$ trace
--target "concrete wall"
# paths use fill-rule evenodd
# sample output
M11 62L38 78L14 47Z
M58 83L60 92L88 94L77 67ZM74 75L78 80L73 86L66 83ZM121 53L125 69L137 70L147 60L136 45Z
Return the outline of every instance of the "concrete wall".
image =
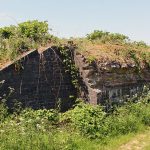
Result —
M117 64L116 62L94 62L90 64L88 62L85 57L81 54L77 52L76 52L74 56L75 58L75 62L79 69L80 75L84 86L82 86L82 92L80 92L84 94L80 95L85 98L88 102L95 105L98 104L102 104L107 103L105 102L109 100L112 103L117 103L121 102L126 99L131 97L136 94L141 94L143 90L145 85L150 85L150 68L144 69L139 73L138 72L134 65L134 67L130 67L126 65ZM128 67L123 67L126 66Z
M50 48L46 50L43 53L39 54L38 51L34 51L29 54L21 59L21 60L16 63L11 65L4 69L0 71L0 81L5 81L1 88L0 89L0 97L5 97L4 93L5 94L8 95L10 88L14 88L14 92L7 98L7 102L10 107L13 107L13 105L16 100L21 102L22 103L24 107L31 107L35 109L42 108L56 108L57 106L58 100L61 99L62 106L62 110L66 110L67 109L73 104L73 100L69 98L71 94L72 95L76 96L76 91L73 86L71 82L71 78L70 75L65 73L65 71L64 67L62 63L62 59L56 47L55 49L54 49Z
M0 72L0 81L5 81L0 90L0 99L1 99L9 95L10 89L14 89L11 95L7 99L7 103L11 109L16 100L21 102L24 107L31 107L36 109L41 108L56 108L58 104L58 100L61 99L62 110L65 110L72 106L74 99L72 98L72 94L76 99L77 94L76 90L72 84L71 79L71 75L68 73L66 73L62 61L63 59L58 49L56 48L49 48L39 55L38 51L34 51L20 59L17 63L10 65L2 70ZM80 75L80 84L81 88L80 95L83 98L88 102L95 105L105 103L108 99L112 102L121 102L123 99L131 97L135 94L140 94L142 91L145 85L150 83L150 70L143 70L139 75L134 67L126 68L122 67L115 63L109 64L95 63L89 64L84 56L75 51L74 54L74 60L76 65L79 69Z

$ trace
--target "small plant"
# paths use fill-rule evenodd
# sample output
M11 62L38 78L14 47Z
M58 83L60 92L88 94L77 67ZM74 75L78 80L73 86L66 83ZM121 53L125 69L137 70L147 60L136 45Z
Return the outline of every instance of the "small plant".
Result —
M4 118L8 117L8 108L6 104L6 99L2 97L0 97L0 123L1 123L6 119ZM0 81L0 90L3 85L3 83L6 81Z
M87 59L88 63L90 63L90 64L94 62L95 60L96 62L96 58L93 56L89 56Z
M6 104L6 100L4 99L0 99L0 123L2 123L8 116L8 108Z

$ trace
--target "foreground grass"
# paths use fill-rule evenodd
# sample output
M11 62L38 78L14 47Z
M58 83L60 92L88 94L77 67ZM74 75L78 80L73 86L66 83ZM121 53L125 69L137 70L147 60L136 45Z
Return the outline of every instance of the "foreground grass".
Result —
M150 94L148 90L148 94L142 96L141 102L135 103L129 103L121 107L116 108L112 111L107 113L103 110L101 106L95 106L81 102L76 104L74 108L64 113L61 113L57 110L35 110L29 109L23 110L19 112L17 111L10 115L4 102L0 104L0 150L38 150L122 150L127 149L132 150L136 149L147 150L150 148L150 104L149 102L150 98Z
M119 150L124 150L124 149L128 150L132 149L130 150L149 150L150 148L150 128L148 128L148 129L144 131L137 134L133 137L127 142L124 143L124 144L119 147Z
M86 138L75 132L69 132L64 129L58 130L57 131L53 129L53 131L49 132L41 132L33 130L27 132L23 134L18 132L17 129L10 131L5 134L1 133L0 140L0 149L3 150L17 150L15 149L24 150L28 149L37 150L87 150L115 150L120 149L118 150L129 149L135 149L141 148L141 150L148 150L150 147L150 130L143 131L143 133L140 132L135 134L131 133L126 135L118 136L114 138L110 139L104 143L97 139L93 140ZM136 141L140 142L135 145L134 146L134 141ZM139 138L142 136L141 135L145 137L143 138Z

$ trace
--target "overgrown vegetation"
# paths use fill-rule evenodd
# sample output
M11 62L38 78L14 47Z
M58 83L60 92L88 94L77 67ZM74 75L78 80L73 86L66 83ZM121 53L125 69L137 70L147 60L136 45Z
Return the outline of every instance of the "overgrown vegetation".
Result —
M124 43L128 41L129 39L130 38L122 34L117 33L103 32L105 31L94 30L94 32L90 34L87 34L87 38L92 41L97 40L102 43L108 43L106 42L111 43Z
M37 20L32 20L34 21L29 21L21 23L16 26L13 26L0 28L0 67L5 63L10 61L11 60L15 59L15 58L23 53L32 49L36 49L41 46L44 46L49 43L56 43L57 39L57 38L49 34L49 32L48 23L45 21L41 22Z
M36 149L68 150L79 149L84 150L111 149L109 150L115 149L126 140L135 134L146 129L149 129L150 123L150 92L146 89L141 97L135 96L131 101L120 107L113 107L108 111L106 112L104 107L98 105L96 106L86 104L79 100L78 100L73 108L64 113L59 112L59 109L53 110L48 110L44 109L40 110L33 110L29 108L24 110L17 106L16 107L13 114L10 113L6 104L7 96L3 98L0 96L0 150L13 150L17 149L22 150L27 149L38 150ZM72 40L76 42L79 49L84 55L90 63L97 60L97 61L108 62L115 61L121 63L126 63L135 64L139 70L145 67L150 67L150 47L143 42L132 42L128 37L123 35L100 31L94 31L92 34L88 34L86 38ZM48 33L48 26L47 22L41 22L34 20L21 23L15 26L0 28L0 65L15 58L19 55L25 52L38 47L43 46L50 42L56 42L57 39ZM73 85L78 88L78 71L73 63L72 54L69 48L61 46L60 49L60 54L64 57L63 62L66 67L66 72L69 72L72 78ZM118 138L123 140L118 142Z
M134 65L138 68L145 68L150 67L150 48L147 44L142 41L138 42L134 41L132 41L126 36L122 34L117 33L113 33L96 30L95 31L87 35L85 38L75 39L73 40L77 43L78 47L78 51L84 55L90 63L94 61L97 61L110 63L115 61L121 64L128 64L134 66ZM133 56L134 54L134 58Z
M65 46L60 46L59 49L61 55L63 59L63 63L65 68L65 72L69 73L72 81L72 83L77 90L79 90L79 80L78 82L79 77L79 73L78 69L75 65L74 58L74 52L72 48L71 50L71 47ZM72 47L73 48L73 44Z
M107 62L117 62L121 64L126 63L124 64L129 64L131 66L135 66L140 69L150 67L150 48L145 42L141 41L140 42L132 41L126 36L122 34L106 32L98 30L94 30L93 32L89 34L84 38L74 38L70 39L73 40L77 45L79 52L83 54L87 59L90 63L94 61ZM47 43L51 43L51 42L56 44L60 43L64 44L66 40L62 39L59 39L49 34L49 30L47 21L42 22L35 20L32 21L29 21L21 23L16 26L13 26L0 28L0 67L7 62L14 59L19 55L29 50L38 48L38 47L46 45Z
M128 140L135 134L146 129L150 126L150 92L144 94L139 98L138 97L139 102L135 103L130 102L121 107L116 107L113 111L109 112L105 112L102 106L95 106L88 104L86 104L78 100L74 108L64 113L61 113L56 110L37 110L27 109L23 110L19 113L9 114L8 109L6 108L4 103L0 103L0 111L4 113L0 114L1 121L0 126L0 149L4 150L6 149L10 150L17 149L44 149L62 149L66 150L73 149L88 149L86 150L95 149L114 149L124 142ZM123 139L117 142L117 138Z

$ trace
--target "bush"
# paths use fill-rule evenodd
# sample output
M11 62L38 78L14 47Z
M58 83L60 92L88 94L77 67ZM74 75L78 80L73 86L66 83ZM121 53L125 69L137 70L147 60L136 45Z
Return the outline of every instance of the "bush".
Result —
M8 27L0 28L0 63L1 63L14 59L19 55L24 52L30 50L34 48L38 48L39 46L43 46L49 43L55 42L55 44L58 40L59 39L53 36L48 33L48 23L45 21L41 21L41 22L37 20L32 20L34 21L29 21L21 23L16 26L12 26Z
M16 28L15 26L12 26L8 27L0 28L0 37L6 39L8 39L12 36L14 36Z
M103 43L109 42L110 44L110 42L117 43L124 43L128 40L130 39L126 36L122 34L117 33L103 32L105 31L94 30L94 32L90 34L87 34L87 38L90 40L95 41L93 40L98 40L102 42Z
M102 123L104 118L105 118L106 113L103 111L101 106L93 106L89 104L85 104L81 102L81 103L76 106L73 110L71 110L64 114L63 119L64 122L66 120L71 122L75 128L79 129L82 134L87 135L91 138L95 138L99 136L99 134L98 132L101 128Z
M136 103L130 102L120 107L116 107L113 112L105 113L102 107L97 105L95 106L81 102L77 104L73 109L68 111L64 113L60 113L56 110L45 110L47 109L39 110L35 110L29 109L23 110L20 114L14 113L9 119L5 119L8 115L6 107L4 105L0 105L2 109L0 117L1 120L6 120L0 123L0 128L1 128L0 132L2 131L1 135L6 138L4 135L9 134L10 139L14 138L14 133L16 138L19 134L24 141L24 137L32 136L31 137L32 141L34 141L32 138L37 136L37 140L44 135L48 138L50 138L49 135L53 135L52 140L57 129L60 134L64 130L71 135L71 133L84 137L94 139L96 138L101 140L102 143L112 138L130 133L134 133L146 127L150 126L150 112L149 93L145 91L140 99L142 99L141 101ZM54 143L56 142L55 135ZM22 141L19 142L23 144ZM73 141L68 141L69 143ZM40 141L43 142L45 141Z
M142 97L143 101L144 102L132 103L128 103L121 107L117 107L113 112L105 113L102 108L101 106L93 106L89 104L80 103L73 109L65 113L62 120L64 122L70 123L74 128L79 130L81 134L82 134L89 137L90 138L97 138L104 139L112 137L126 134L134 132L136 132L141 129L144 125L149 126L150 124L150 104L146 103L144 101L148 99L148 95L144 97Z
M106 119L104 123L104 128L108 127L107 128L107 135L110 136L115 136L127 134L131 132L135 132L138 131L141 126L141 123L134 114L130 113L129 113L128 109L125 108L127 107L122 107L113 112L113 114L110 114Z
M150 125L150 104L144 104L140 102L139 102L135 104L131 104L127 106L127 108L130 112L130 113L134 114L137 118L139 120L144 124L146 125Z
M32 20L34 21L29 21L21 23L17 26L19 26L18 29L23 37L26 37L31 39L36 42L42 42L43 38L48 34L48 25L46 21L42 22L40 22L37 20Z
M9 47L13 49L13 51L15 51L19 53L20 52L21 53L29 50L34 47L32 42L29 40L31 39L19 37L15 39L15 37L10 39L9 40L9 44L10 42Z

